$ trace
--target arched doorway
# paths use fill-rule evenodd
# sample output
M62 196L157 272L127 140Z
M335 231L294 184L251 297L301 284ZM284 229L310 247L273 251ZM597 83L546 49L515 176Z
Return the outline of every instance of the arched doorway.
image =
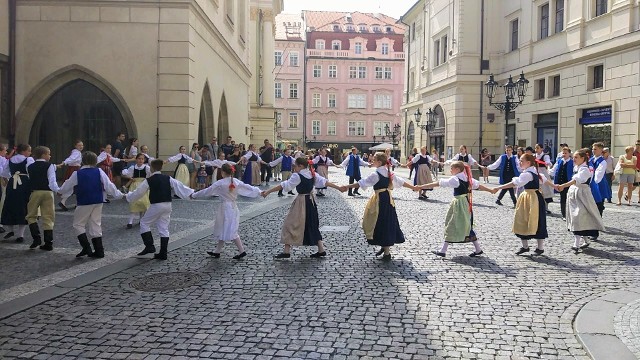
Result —
M435 149L441 156L444 154L444 147L445 121L445 117L443 109L440 105L436 105L433 110L435 114L435 124L434 128L429 135L430 135L430 145L431 149Z
M213 109L211 100L211 96L209 87L208 82L205 82L201 102L201 106L199 116L199 122L198 141L201 146L209 143L212 137L215 132L215 127L213 113Z
M73 147L75 140L79 139L83 141L85 150L98 153L104 145L114 140L117 132L122 131L131 136L131 129L127 129L123 116L114 101L96 86L84 80L76 79L65 84L55 91L42 106L35 117L29 136L29 141L32 146L45 145L52 149L52 162L59 163L65 159Z
M408 156L412 151L412 150L415 146L415 127L413 121L410 121L408 127L406 141L406 142L407 147L406 152Z
M227 108L226 98L223 93L221 100L218 121L218 132L217 130L218 143L221 144L226 142L226 139L229 135L229 122Z

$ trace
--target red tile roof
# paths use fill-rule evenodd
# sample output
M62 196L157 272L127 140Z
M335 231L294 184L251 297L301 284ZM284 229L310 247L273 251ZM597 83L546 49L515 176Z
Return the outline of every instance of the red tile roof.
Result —
M394 34L404 34L405 28L398 24L396 19L380 13L343 12L321 11L308 11L304 10L304 16L308 31L321 31L334 32L333 25L340 25L340 31L345 31L344 27L349 24L354 26L356 32L360 32L359 25L367 25L367 32L371 32L371 26L376 25L380 26L382 33L385 33L387 27L391 27ZM350 22L348 18L350 16Z

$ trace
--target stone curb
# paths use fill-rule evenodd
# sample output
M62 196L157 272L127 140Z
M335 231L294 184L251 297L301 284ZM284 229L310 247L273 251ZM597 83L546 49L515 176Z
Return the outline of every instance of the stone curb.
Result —
M575 333L577 337L591 357L596 360L603 359L612 359L612 355L617 360L636 360L638 359L619 337L616 333L615 324L615 317L622 308L631 303L640 299L640 289L636 288L628 288L609 291L593 297L580 308L574 320L573 325Z

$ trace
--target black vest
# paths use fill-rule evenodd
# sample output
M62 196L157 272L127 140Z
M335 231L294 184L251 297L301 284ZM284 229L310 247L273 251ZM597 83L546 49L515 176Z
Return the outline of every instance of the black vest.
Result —
M171 185L170 180L170 176L162 174L156 174L146 179L149 186L149 199L151 204L168 202L172 202Z
M28 167L28 171L30 179L30 183L33 190L41 190L52 191L49 187L49 183L47 173L51 163L44 161L36 161Z
M458 156L458 161L461 161L467 163L469 162L469 156L468 154L464 156L463 157L460 153Z
M146 178L146 167L143 167L145 168L139 170L135 168L135 166L134 165L133 178Z

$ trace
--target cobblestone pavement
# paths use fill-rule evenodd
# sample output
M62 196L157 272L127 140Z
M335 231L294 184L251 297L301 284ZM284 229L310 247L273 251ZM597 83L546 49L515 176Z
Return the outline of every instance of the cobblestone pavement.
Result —
M549 218L549 237L544 257L514 256L521 243L511 233L512 207L494 205L495 196L484 193L474 194L476 225L486 256L470 259L471 244L451 245L445 261L429 253L441 245L443 220L451 197L450 190L436 189L428 202L420 201L415 194L405 189L394 192L398 214L407 242L392 249L393 261L385 264L374 259L374 248L367 246L359 224L370 190L363 197L351 198L330 189L326 198L318 198L321 225L342 226L323 232L328 253L325 259L308 259L314 248L296 248L290 260L276 261L272 257L280 251L279 228L289 207L284 205L242 223L239 230L249 254L242 262L230 259L236 248L227 246L221 259L208 258L204 252L213 246L207 238L171 252L168 261L147 262L51 300L0 321L0 356L49 359L73 357L118 359L205 358L251 359L285 358L324 359L363 358L434 359L589 359L573 332L572 322L579 309L599 292L639 286L639 238L631 230L640 214L640 207L608 207L604 214L608 232L578 256L571 251L572 238L559 217ZM347 178L333 171L331 179L343 183ZM559 213L558 202L551 204L552 212Z

